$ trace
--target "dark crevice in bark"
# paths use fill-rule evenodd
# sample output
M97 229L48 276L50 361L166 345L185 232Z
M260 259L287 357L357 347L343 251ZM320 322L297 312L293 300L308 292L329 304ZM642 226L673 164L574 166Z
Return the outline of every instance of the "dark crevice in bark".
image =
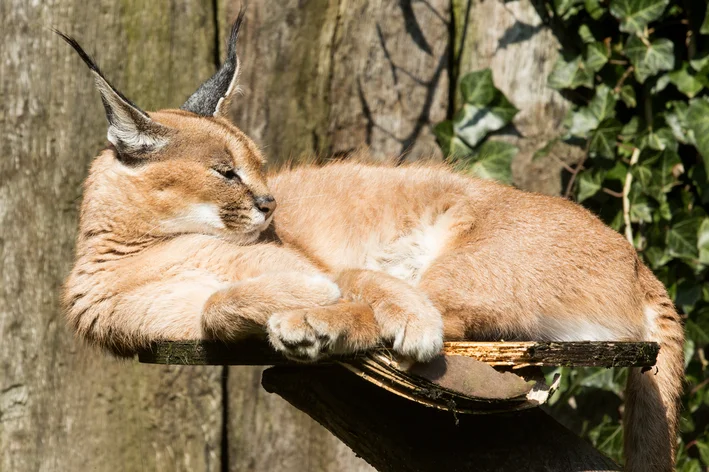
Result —
M456 29L459 22L456 17L456 8L454 4L454 0L451 0L450 7L451 18L449 24L449 44L448 55L449 89L447 113L447 118L452 119L455 113L456 105L456 99L461 59L464 52L465 41L468 31L470 13L472 6L472 0L467 0L464 12L457 12L458 14L462 15L462 30L459 38L459 44L456 44Z
M214 63L217 70L221 67L220 53L220 44L221 40L219 18L219 0L212 0L213 19L214 25Z
M337 39L341 20L341 1L338 0L335 7L336 9L335 22L330 42L329 61L328 70L327 87L325 95L325 103L328 108L326 115L327 115L327 121L326 125L331 122L332 109L331 96L333 87L335 68ZM327 149L325 154L329 156L334 154L331 131L325 131L326 143ZM315 153L320 152L316 148Z
M228 388L229 366L222 366L221 385L221 429L220 452L220 468L221 472L229 472L230 468L229 453L229 413ZM212 0L212 9L214 29L213 58L215 70L219 69L221 65L220 50L221 52L221 29L219 21L219 0Z
M228 383L229 372L229 366L222 366L221 386L222 414L221 446L221 472L229 472L230 468L229 457L229 443L228 439L229 419Z

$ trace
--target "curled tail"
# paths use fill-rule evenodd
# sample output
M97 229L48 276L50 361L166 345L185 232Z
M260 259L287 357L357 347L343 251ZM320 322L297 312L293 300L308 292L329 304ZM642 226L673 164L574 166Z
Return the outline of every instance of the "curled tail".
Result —
M684 367L684 332L680 318L676 311L663 286L643 264L639 264L639 278L645 293L646 340L659 342L660 350L656 366L644 373L638 367L630 370L626 392L624 423L626 472L671 472L674 468L675 453L679 418L679 399L683 389Z

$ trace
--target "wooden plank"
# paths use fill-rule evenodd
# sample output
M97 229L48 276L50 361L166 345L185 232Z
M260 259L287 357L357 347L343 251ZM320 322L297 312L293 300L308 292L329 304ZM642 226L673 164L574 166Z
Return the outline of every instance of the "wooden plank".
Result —
M406 400L362 380L336 365L311 367L279 366L268 369L263 374L262 384L267 391L276 393L323 425L380 472L435 472L444 471L517 472L621 471L620 467L537 408L518 413L499 415L462 415L430 408Z
M0 223L0 470L9 472L50 471L220 471L222 416L221 367L203 367L187 370L171 366L148 366L111 358L80 343L66 326L57 306L58 291L72 264L81 186L90 161L106 143L106 118L90 73L72 50L47 28L52 26L77 36L114 84L144 108L177 107L214 68L214 14L210 3L197 0L143 0L109 1L58 0L50 2L0 1Z
M585 366L608 367L646 367L654 365L659 351L659 344L652 342L530 342L448 342L444 344L443 354L453 356L465 356L495 366L523 367L532 366ZM143 351L139 355L139 361L146 363L184 365L280 365L293 363L276 352L263 340L248 340L232 344L209 341L183 342L179 341L166 341L154 343L151 348ZM345 360L349 357L336 357L329 360ZM388 353L387 349L381 349L377 352Z

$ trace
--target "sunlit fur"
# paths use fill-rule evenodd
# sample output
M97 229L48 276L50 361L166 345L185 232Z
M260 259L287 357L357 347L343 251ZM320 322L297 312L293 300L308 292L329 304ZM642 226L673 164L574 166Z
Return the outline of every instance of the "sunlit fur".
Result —
M638 369L631 369L624 417L627 471L672 471L678 419L678 398L682 389L684 336L681 322L665 290L625 239L583 208L562 198L527 193L502 185L458 175L443 166L423 165L399 168L340 162L318 168L310 166L281 171L268 182L280 206L273 223L284 245L296 248L329 273L337 274L352 268L371 269L367 277L378 279L398 277L408 283L397 287L393 297L388 293L375 298L425 306L422 293L443 316L445 340L513 340L606 341L651 340L662 344L657 366L644 374Z

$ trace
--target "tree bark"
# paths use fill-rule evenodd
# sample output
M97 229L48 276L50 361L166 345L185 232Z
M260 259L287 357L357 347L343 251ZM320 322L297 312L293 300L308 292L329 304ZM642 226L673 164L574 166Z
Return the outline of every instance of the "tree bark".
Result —
M281 396L316 420L347 444L380 472L428 472L451 471L502 472L570 472L621 471L619 467L589 444L562 426L538 408L515 413L483 415L460 415L423 406L397 396L358 378L340 366L297 367L293 366L277 366L264 371L263 388Z
M94 470L221 471L221 367L200 367L189 371L173 366L149 366L115 360L82 345L65 325L56 303L60 286L71 266L81 188L90 161L105 144L106 119L89 71L72 50L47 28L52 26L76 36L119 89L145 109L176 107L214 68L214 14L209 4L195 0L149 1L130 0L126 2L62 0L54 2L7 1L0 3L0 279L0 470L9 472Z
M273 165L297 158L326 159L332 156L345 156L363 149L380 158L405 154L407 158L442 157L430 127L446 118L448 103L448 36L449 0L421 2L386 0L382 2L329 0L289 1L278 2L250 2L239 47L242 69L240 83L244 95L234 101L232 115L236 124L262 147ZM331 471L363 471L372 469L338 440L306 415L294 409L280 398L263 392L259 383L261 368L231 367L229 377L229 420L230 470ZM223 37L239 6L235 2L221 2L220 17Z
M71 263L81 184L89 162L105 143L105 118L89 73L70 49L44 27L53 26L77 36L119 89L147 110L178 106L213 71L224 48L225 25L234 18L238 2L223 0L215 3L192 0L126 0L121 2L58 0L50 4L13 0L0 3L0 304L0 470L220 470L222 457L228 459L230 470L351 471L372 469L319 425L281 399L261 392L259 368L232 367L223 381L220 367L183 368L138 366L101 357L72 338L57 309L57 293ZM544 85L555 58L556 43L527 0L512 3L457 0L401 1L288 0L281 2L250 2L239 50L243 62L242 97L234 103L233 116L237 124L261 145L274 163L303 155L323 159L367 149L378 158L404 155L404 159L442 158L430 128L453 114L456 106L453 83L466 71L491 65L497 84L522 111L515 122L521 136L507 136L523 149L515 164L515 182L527 188L553 193L560 189L558 160L530 163L533 151L553 136L567 105Z

